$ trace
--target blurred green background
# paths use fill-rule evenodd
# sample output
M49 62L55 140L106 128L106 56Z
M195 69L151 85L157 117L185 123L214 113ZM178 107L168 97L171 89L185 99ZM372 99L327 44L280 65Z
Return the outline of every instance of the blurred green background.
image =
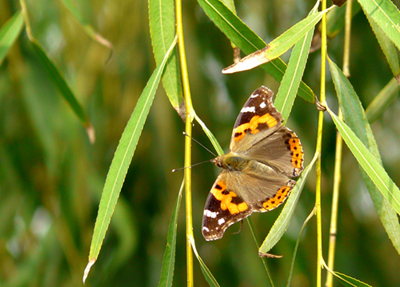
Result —
M106 175L122 132L155 65L149 33L147 1L77 1L78 8L91 25L115 47L109 62L109 50L92 40L61 1L29 0L27 6L34 35L49 53L86 109L96 130L96 142L91 146L83 127L58 92L39 61L23 31L0 67L0 286L81 286L100 198ZM158 284L169 222L183 176L182 172L172 173L171 169L183 166L184 124L169 103L164 91L160 85L137 148L99 258L88 277L87 286L154 286ZM232 63L232 50L229 42L206 16L196 1L183 1L184 31L191 90L195 110L224 147L228 147L233 124L241 107L253 90L264 84L277 93L279 84L261 69L227 76L221 74L221 70ZM352 154L344 147L343 168L338 224L337 248L335 269L375 286L400 286L400 258L382 227ZM201 234L201 222L205 200L218 172L210 163L193 168L193 214L195 238L199 252L221 286L270 286L246 222L238 235L239 224L229 228L222 240L206 243ZM360 11L353 20L350 67L352 83L365 108L392 78L390 69L364 15ZM313 5L313 1L235 0L239 16L267 43L306 16ZM301 225L314 206L315 174L311 172L289 228L272 253L285 256L281 259L267 259L277 287L286 284L293 250ZM372 125L386 169L396 184L400 185L400 122L397 116L400 112L400 101L396 98L385 114ZM336 133L330 118L325 117L323 146L323 236L324 256L327 261L328 239ZM317 111L315 106L297 99L287 125L299 135L305 151L305 164L309 163L314 152L317 134ZM292 286L315 286L316 265L316 222L313 218L302 238L296 261ZM185 223L183 204L179 220L174 286L186 286ZM304 80L318 95L320 74L320 55L318 51L310 55ZM265 238L280 209L264 214L253 214L252 219L259 238ZM341 67L343 53L343 31L328 43L329 56ZM2 0L0 4L0 25L4 24L20 7L18 1ZM203 149L193 143L193 163L213 158ZM207 146L212 147L197 123L193 129L193 136ZM328 103L334 110L338 103L328 75ZM207 286L196 261L195 266L195 285Z

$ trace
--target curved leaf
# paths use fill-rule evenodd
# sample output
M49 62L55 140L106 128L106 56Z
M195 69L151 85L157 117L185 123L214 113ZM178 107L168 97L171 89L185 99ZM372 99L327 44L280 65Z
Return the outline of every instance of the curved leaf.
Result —
M257 35L223 4L218 0L198 0L198 2L207 15L222 32L238 47L246 54L250 54L267 46L266 43ZM281 83L281 81L286 69L286 64L279 58L260 66L264 69L276 80ZM302 81L298 92L299 96L310 102L314 102L314 92Z
M146 85L128 122L122 135L109 170L104 187L97 216L91 244L89 258L89 262L84 273L83 281L85 281L91 267L96 261L113 214L124 181L135 150L145 122L155 95L163 70L170 55L176 43L176 38L175 38L162 62L154 71Z
M284 124L287 122L302 78L304 72L308 57L312 39L314 31L313 27L294 47L289 61L287 69L283 78L274 102L275 107L280 111L284 119ZM314 7L310 13L311 14L316 13L318 8L319 1Z
M388 107L392 102L399 94L400 88L399 84L396 79L393 78L380 92L369 105L366 110L366 115L368 119L369 123L373 123L386 111Z
M177 229L178 216L182 197L182 193L184 185L184 181L183 180L181 186L170 222L168 230L167 243L163 258L161 275L160 277L160 281L158 286L166 286L164 287L172 286L174 270L175 258L176 245Z
M61 0L64 4L80 23L84 29L85 32L95 41L111 50L111 53L113 50L113 45L99 33L93 28L78 9L75 7L75 3L71 0Z
M157 66L161 63L165 54L168 49L169 45L175 36L175 18L174 9L175 5L173 0L149 0L149 16L150 32L153 50ZM171 103L171 104L181 117L181 118L185 118L185 111L181 85L178 58L176 49L174 49L166 65L162 78L163 86Z
M9 50L18 37L21 31L24 24L23 17L21 11L18 11L1 27L0 32L0 65L1 65L3 61Z
M400 12L396 6L392 1L388 0L358 0L364 12L368 17L373 19L381 29L396 46L400 50Z
M300 195L305 183L307 177L318 156L317 152L308 166L304 170L300 176L287 201L279 216L272 227L267 236L262 244L259 249L259 253L267 254L276 244L281 238L285 232L289 224Z
M362 168L388 202L399 215L400 213L400 190L388 175L380 163L370 151L366 147L351 129L328 108L327 109L343 139Z
M338 67L329 59L329 63L330 69L335 86L338 95L340 106L342 110L345 121L352 129L357 136L372 154L380 165L382 164L378 148L375 139L368 121L358 97L349 81ZM398 221L396 212L392 207L382 196L375 185L362 169L361 173L368 189L375 207L388 235L396 249L400 254L400 225Z

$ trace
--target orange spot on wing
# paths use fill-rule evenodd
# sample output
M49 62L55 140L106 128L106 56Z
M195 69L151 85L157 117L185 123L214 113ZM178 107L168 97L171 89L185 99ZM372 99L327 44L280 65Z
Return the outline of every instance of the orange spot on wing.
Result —
M211 192L217 200L221 202L220 205L222 210L229 210L230 214L236 214L244 211L248 209L248 205L244 202L242 202L238 204L233 203L232 201L233 197L237 197L237 195L235 192L231 191L228 193L225 192L226 188L225 182L219 181L216 186L216 187L211 190ZM222 186L222 189L218 188Z
M293 132L292 137L289 141L290 149L292 152L293 153L292 158L292 163L293 167L301 169L303 166L303 158L304 154L302 150L302 147L300 141L294 133Z
M271 128L277 125L277 121L276 118L275 118L268 113L264 115L260 118L260 122L262 123L266 123L267 124L269 128Z
M277 120L273 116L268 113L260 117L260 116L257 115L252 117L250 121L250 122L242 124L235 129L234 130L235 137L235 141L239 141L241 139L245 136L246 131L250 131L253 135L259 132L259 126L265 124L269 128L271 128L277 125Z
M276 194L271 198L270 198L264 202L263 203L263 208L267 211L271 210L279 206L288 196L292 188L291 186L285 186L281 188L280 188Z

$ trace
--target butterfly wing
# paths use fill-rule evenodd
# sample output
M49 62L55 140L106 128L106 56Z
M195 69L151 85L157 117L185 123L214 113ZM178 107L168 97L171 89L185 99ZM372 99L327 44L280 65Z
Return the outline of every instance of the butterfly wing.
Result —
M230 150L233 152L244 153L253 145L272 134L282 126L283 119L281 115L274 106L272 101L273 93L271 90L263 86L254 91L243 107L235 123L231 139Z
M298 177L303 169L303 153L300 141L296 134L288 128L282 126L283 117L273 104L272 100L273 92L264 86L262 86L254 91L242 109L236 121L232 135L230 148L232 152L245 154L257 160L274 168L290 177Z
M303 169L303 155L304 155L300 141L296 134L288 128L282 126L277 131L250 147L247 151L247 155L252 158L271 167L277 171L284 174L289 177L295 177L299 176Z
M203 225L202 232L206 240L214 240L222 238L225 231L229 226L249 216L254 212L265 212L273 209L279 206L287 197L294 185L295 181L288 179L285 175L277 173L259 174L225 170L220 173L211 190L207 199L203 217Z
M203 217L203 235L206 240L214 240L222 238L225 231L229 226L247 217L254 212L263 212L271 210L279 206L288 196L295 183L290 177L297 177L303 169L303 153L301 144L296 134L289 129L282 126L283 118L274 106L272 100L273 92L267 88L263 86L254 91L242 109L235 123L230 144L230 157L237 157L241 162L245 162L244 168L237 168L226 162L225 156L216 159L215 163L224 169L220 174L214 184L207 199Z

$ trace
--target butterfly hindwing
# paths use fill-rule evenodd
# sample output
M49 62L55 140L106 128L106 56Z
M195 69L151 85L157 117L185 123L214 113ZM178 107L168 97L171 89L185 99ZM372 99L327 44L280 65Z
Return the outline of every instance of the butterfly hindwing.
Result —
M303 153L302 146L299 139L295 133L289 129L282 126L277 131L250 147L247 151L247 155L275 169L289 177L295 177L299 176L303 169Z

